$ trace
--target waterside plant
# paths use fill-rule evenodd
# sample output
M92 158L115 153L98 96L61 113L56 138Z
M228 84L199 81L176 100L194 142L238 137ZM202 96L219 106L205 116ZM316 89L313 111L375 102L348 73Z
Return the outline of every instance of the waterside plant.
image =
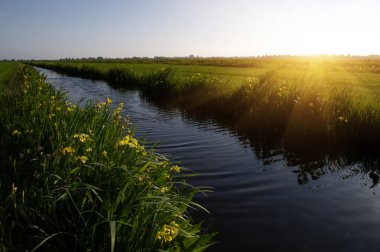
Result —
M36 65L71 75L108 81L112 85L125 88L136 88L141 90L143 96L154 102L162 103L177 107L188 114L202 115L206 117L218 119L236 129L252 133L261 137L273 138L285 145L294 145L316 143L324 145L351 147L363 150L372 149L380 140L380 101L365 98L343 83L315 82L305 77L295 80L285 80L278 76L275 71L270 71L258 77L248 79L238 87L232 87L226 79L216 76L201 74L195 74L189 77L180 77L170 68L165 68L156 71L136 72L126 64L107 67L100 65L88 63L70 63L54 62L32 62Z
M203 208L191 199L196 194L205 191L191 186L184 181L183 169L151 150L145 149L143 143L135 138L126 118L120 117L123 104L119 104L116 109L111 109L111 99L94 104L89 103L82 107L69 103L62 92L54 90L32 67L20 65L13 77L7 81L1 82L0 103L0 173L1 202L0 209L0 250L35 251L203 251L212 245L213 234L206 234L199 224L194 224L188 212L189 208Z

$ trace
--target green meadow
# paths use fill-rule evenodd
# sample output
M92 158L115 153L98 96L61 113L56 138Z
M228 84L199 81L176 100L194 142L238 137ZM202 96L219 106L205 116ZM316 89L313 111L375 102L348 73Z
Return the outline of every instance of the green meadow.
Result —
M56 63L75 66L79 67L84 64L97 69L102 72L106 72L112 68L125 68L133 71L139 74L145 74L150 72L159 71L163 68L168 68L172 69L177 77L183 78L187 78L198 74L215 76L229 82L232 87L237 87L244 83L247 78L257 77L261 76L269 71L275 72L279 79L286 81L306 81L310 83L333 85L343 85L350 88L359 93L371 98L378 98L380 94L380 59L376 58L335 57L311 57L307 58L303 57L272 57L260 59L244 59L236 60L229 58L214 59L182 60L175 59L157 60L131 60L114 62L115 60L104 62L73 61L70 63L62 61ZM48 64L54 64L54 62L45 62Z

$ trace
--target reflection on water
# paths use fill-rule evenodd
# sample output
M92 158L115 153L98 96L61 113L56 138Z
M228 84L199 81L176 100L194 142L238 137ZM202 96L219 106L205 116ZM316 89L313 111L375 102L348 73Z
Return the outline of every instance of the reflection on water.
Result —
M243 133L237 134L233 126L189 113L172 106L164 106L142 98L138 92L115 89L103 82L63 76L48 70L41 70L47 75L47 79L58 89L62 88L66 91L70 100L79 101L84 99L103 100L108 96L113 99L116 106L118 102L124 102L129 118L137 128L136 133L139 138L147 137L148 145L153 146L158 142L157 150L200 175L191 179L191 183L200 186L211 186L215 190L206 198L199 196L195 198L213 214L210 216L202 212L193 213L196 218L206 219L205 225L219 232L218 238L219 244L213 247L213 251L378 251L380 246L380 201L378 184L380 179L379 156L365 157L361 154L339 151L329 152L322 146L313 150L284 148L280 143Z

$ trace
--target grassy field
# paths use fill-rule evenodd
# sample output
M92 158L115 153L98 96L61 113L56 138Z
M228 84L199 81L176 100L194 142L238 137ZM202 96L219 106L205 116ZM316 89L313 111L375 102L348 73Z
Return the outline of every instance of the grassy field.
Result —
M307 143L320 141L335 145L366 147L375 146L380 139L380 83L380 63L379 59L363 58L280 58L247 60L242 59L238 65L234 59L214 60L202 61L198 59L191 64L191 60L183 61L168 60L161 61L153 60L122 62L33 62L33 64L76 76L105 80L115 86L140 89L145 96L157 102L166 102L178 107L188 113L201 114L227 122L235 128L242 128L260 135L277 136L280 142L302 142Z
M261 76L269 71L275 71L277 76L282 80L295 82L305 80L309 83L320 83L330 85L343 85L353 89L353 91L366 95L366 97L375 99L380 97L380 58L374 58L337 57L307 58L300 57L296 58L290 57L291 58L283 57L273 58L272 57L261 59L227 59L223 58L219 59L194 59L180 60L176 59L156 60L136 60L113 62L85 62L81 61L77 62L61 62L61 63L77 65L86 64L105 72L114 67L133 69L136 73L143 74L154 71L158 71L163 68L171 68L179 78L187 78L199 74L216 76L225 80L233 87L238 87L245 82L247 78L257 77Z
M115 109L111 108L112 99L93 104L89 103L83 107L69 103L61 92L55 91L32 67L8 63L0 63L0 70L0 144L0 198L2 203L0 207L0 251L156 251L202 251L212 244L211 240L214 235L207 234L201 230L201 225L193 223L187 211L189 207L202 208L191 200L194 195L203 191L187 184L184 180L186 176L181 173L184 169L172 163L164 157L144 148L144 144L135 138L127 120L120 117L123 105L119 103Z

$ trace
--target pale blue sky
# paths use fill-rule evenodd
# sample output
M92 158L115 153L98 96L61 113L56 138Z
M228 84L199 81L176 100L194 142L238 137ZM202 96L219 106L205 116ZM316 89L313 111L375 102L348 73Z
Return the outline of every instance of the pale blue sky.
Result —
M272 54L354 54L359 55L380 54L380 1L373 0L158 0L26 0L0 0L0 58L51 59L69 57L85 57L180 56L192 54L203 56L250 56Z

